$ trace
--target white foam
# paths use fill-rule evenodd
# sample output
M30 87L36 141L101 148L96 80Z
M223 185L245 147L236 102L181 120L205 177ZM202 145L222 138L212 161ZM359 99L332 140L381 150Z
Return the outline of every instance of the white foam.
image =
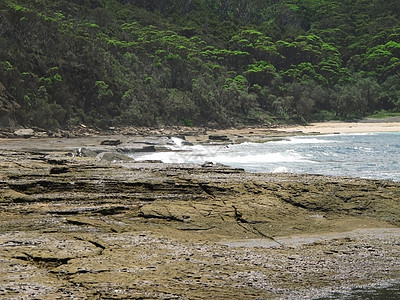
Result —
M244 164L257 163L268 163L291 162L313 162L306 159L297 153L293 151L286 151L282 153L277 152L275 153L253 154L254 155L248 154L239 154L235 153L229 154L221 154L214 157L210 157L210 160L213 161L223 163L240 163Z
M185 162L182 160L177 156L176 156L174 152L157 152L155 153L147 154L136 158L137 161L155 160L159 160L165 163L181 163Z
M171 137L171 140L174 142L177 147L181 148L183 145L184 140L176 137Z
M274 142L274 143L279 144L320 144L331 143L335 142L335 141L319 138L307 138L297 137L293 137L288 140L283 140Z
M285 173L289 172L289 169L285 167L281 166L276 168L271 172L274 173Z
M383 134L367 134L306 136L298 137L293 137L285 141L281 141L262 143L247 143L231 145L188 145L184 140L177 138L172 138L169 146L172 150L165 152L143 153L137 158L138 152L131 156L138 160L158 160L168 163L189 163L202 164L206 161L210 161L244 169L251 172L284 172L320 174L339 176L353 176L367 178L378 178L399 181L399 139Z
M314 163L316 162L302 156L293 150L289 150L282 152L255 154L246 154L242 152L228 151L226 149L207 147L196 148L192 147L191 151L182 151L160 152L143 155L135 159L139 161L150 160L159 160L165 163L202 163L208 161L230 165L259 165L271 163L292 163L297 162L310 163Z

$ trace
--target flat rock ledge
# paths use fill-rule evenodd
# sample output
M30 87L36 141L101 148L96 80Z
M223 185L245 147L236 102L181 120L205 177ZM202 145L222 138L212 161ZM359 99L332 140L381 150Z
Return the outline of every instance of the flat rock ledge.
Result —
M23 147L18 141L2 141L0 148L0 299L315 299L335 293L348 293L354 287L379 285L396 282L400 277L400 183L349 178L283 174L254 174L220 165L196 165L148 163L125 160L100 160L93 156L84 157L75 155L78 144L88 147L88 142L43 141L39 139Z

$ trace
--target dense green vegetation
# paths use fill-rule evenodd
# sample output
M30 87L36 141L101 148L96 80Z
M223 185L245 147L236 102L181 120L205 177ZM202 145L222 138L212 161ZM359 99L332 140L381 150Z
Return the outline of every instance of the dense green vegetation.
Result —
M23 124L48 128L83 123L102 127L121 125L193 125L226 126L272 122L299 122L337 118L346 119L357 118L383 110L395 113L400 111L400 6L398 0L121 0L2 0L0 6L0 81L21 107L16 111L16 118Z

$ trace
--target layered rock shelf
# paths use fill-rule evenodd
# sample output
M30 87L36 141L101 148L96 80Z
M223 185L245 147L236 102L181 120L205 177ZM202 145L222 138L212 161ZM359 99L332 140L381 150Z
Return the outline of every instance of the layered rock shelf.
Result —
M127 152L151 146L154 152L165 146L167 137L129 138L111 136L106 138L1 140L0 153L0 298L9 299L261 299L294 299L322 297L335 292L348 292L355 286L388 284L400 279L400 184L396 182L310 175L246 173L242 170L209 163L203 165L165 164L158 162L139 162L125 158ZM82 149L89 149L95 155L82 155Z

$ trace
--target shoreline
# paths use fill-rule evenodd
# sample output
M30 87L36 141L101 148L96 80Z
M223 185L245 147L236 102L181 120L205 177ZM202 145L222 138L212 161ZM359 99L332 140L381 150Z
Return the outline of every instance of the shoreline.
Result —
M155 151L169 141L166 131L163 135L113 136L124 141L120 146L101 145L105 137L6 139L0 143L0 288L0 297L51 298L100 298L118 299L130 297L180 298L307 299L322 297L334 293L348 293L355 286L369 287L400 279L400 264L398 260L400 249L400 183L365 179L315 175L277 174L255 174L217 164L195 165L124 161L123 150L147 150L150 146ZM248 129L247 134L235 138L270 139L293 134L267 129L257 136L254 129ZM119 155L115 156L91 156L94 150ZM86 156L76 155L81 146L89 149Z
M270 134L275 135L283 134L284 135L300 135L304 134L308 135L329 134L344 134L390 132L400 132L400 117L389 117L391 118L377 119L365 119L355 122L335 121L315 122L304 125L289 125L279 126L275 128L255 127L249 127L237 129L238 128L214 130L214 132L218 134L237 135L247 135L249 134L253 136Z
M367 133L386 132L400 132L400 116L379 119L371 118L366 118L355 122L335 121L312 122L306 125L285 125L267 126L263 125L234 128L236 127L222 129L199 127L194 127L176 126L155 128L149 127L111 127L107 130L103 130L89 127L82 125L66 130L47 131L37 128L33 129L27 128L12 129L0 128L0 140L17 139L25 139L36 138L34 139L71 138L120 137L136 138L134 137L167 137L171 136L186 137L192 142L205 142L210 135L223 136L227 137L235 142L248 138L258 140L268 137L276 137L302 135L335 134ZM220 140L215 140L223 143L224 139Z
M313 123L308 124L310 125L300 126L295 126L286 128L283 130L301 131L307 134L313 133L328 134L340 134L363 133L390 132L400 132L400 122L369 122L365 121L355 122L341 122L329 121L331 122Z

